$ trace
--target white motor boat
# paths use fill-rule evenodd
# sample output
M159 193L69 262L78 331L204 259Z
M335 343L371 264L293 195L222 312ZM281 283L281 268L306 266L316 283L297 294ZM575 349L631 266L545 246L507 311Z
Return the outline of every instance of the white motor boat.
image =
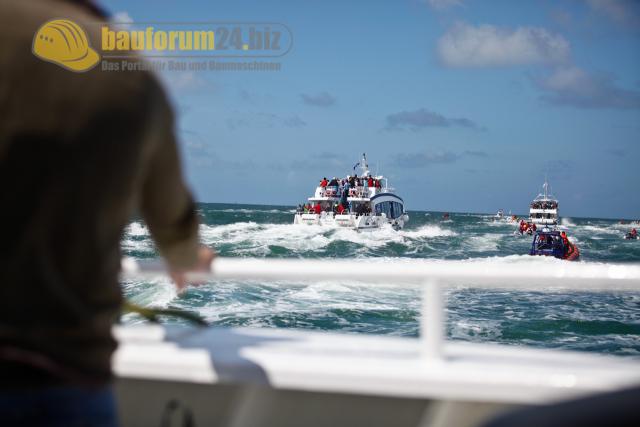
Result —
M530 205L530 211L529 222L538 225L558 225L558 201L549 191L549 185L546 179L543 188L543 192L539 194L532 202Z
M308 203L303 206L299 206L294 218L294 224L329 225L353 228L359 230L376 229L389 224L396 229L401 229L410 217L405 211L403 199L394 193L394 189L388 185L388 179L381 175L372 176L369 170L366 154L363 153L362 160L354 166L354 171L359 166L361 171L359 175L355 173L344 178L323 179L317 187L313 196L308 198Z

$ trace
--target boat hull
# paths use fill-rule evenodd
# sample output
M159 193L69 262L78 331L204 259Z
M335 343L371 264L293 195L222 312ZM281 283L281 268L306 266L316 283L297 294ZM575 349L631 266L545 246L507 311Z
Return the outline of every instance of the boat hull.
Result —
M578 247L572 244L572 251L567 254L563 259L570 261L575 261L579 260L580 254Z
M395 229L402 229L405 223L408 219L408 215L405 213L401 216L395 219L387 218L386 215L367 215L345 214L335 214L324 212L320 214L299 213L294 216L294 224L301 225L316 225L325 226L344 227L359 230L372 230L381 228L390 225Z

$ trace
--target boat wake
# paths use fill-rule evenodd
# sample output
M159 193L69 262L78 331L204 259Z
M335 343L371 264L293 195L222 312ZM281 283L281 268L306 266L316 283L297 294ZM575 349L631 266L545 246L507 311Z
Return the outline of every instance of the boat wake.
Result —
M413 229L396 231L389 225L384 226L374 232L358 231L350 228L337 226L333 227L314 225L260 224L253 222L243 222L218 226L201 225L201 233L205 243L220 248L233 247L234 253L241 253L249 255L268 255L278 248L291 252L307 253L311 251L325 251L333 245L351 245L353 250L362 249L374 249L386 246L393 243L410 246L412 242L441 237L456 236L456 232L434 225L426 225ZM339 256L341 251L337 251L328 255Z

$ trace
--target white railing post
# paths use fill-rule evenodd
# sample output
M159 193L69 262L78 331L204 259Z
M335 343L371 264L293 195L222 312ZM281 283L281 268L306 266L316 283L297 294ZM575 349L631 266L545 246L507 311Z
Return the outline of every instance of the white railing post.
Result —
M421 346L424 359L432 361L442 359L442 346L444 338L444 318L443 295L441 286L435 279L428 279L423 284L420 323L420 334Z

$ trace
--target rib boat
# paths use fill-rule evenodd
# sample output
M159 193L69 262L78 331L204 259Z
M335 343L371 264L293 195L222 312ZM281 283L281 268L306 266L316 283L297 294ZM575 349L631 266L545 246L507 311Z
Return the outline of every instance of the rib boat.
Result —
M560 259L572 261L579 259L580 253L578 247L567 239L565 241L562 237L561 232L544 228L545 229L536 231L530 251L530 255L551 256Z

